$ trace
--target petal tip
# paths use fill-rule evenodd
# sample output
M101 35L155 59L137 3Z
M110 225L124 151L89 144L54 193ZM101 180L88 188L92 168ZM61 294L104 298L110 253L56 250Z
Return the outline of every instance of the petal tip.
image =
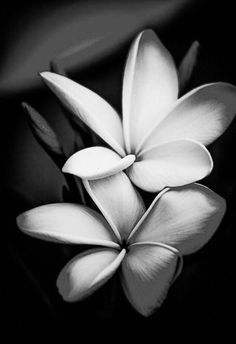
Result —
M43 78L48 79L46 78L50 77L50 75L54 74L54 73L47 71L42 71L44 72L40 72L39 75Z
M44 82L48 84L52 84L52 83L54 84L58 79L55 78L66 78L61 75L51 72L47 71L44 71L39 73L40 77L42 78Z
M29 223L30 219L28 213L28 211L24 212L20 214L16 217L16 224L19 229L23 232L25 232L29 234L30 234L31 230L29 227Z
M65 278L62 277L64 277L62 273L60 273L57 279L56 284L58 292L61 296L64 301L67 302L72 302L72 298L71 296L69 284L67 283Z
M61 170L62 170L63 173L71 173L69 171L68 164L69 166L68 160L70 159L68 159L63 166Z
M193 47L198 49L200 46L200 44L198 40L195 40L193 43Z
M22 230L22 224L24 221L24 213L20 214L16 217L16 223L18 228Z
M80 172L78 168L77 169L78 162L77 164L77 152L68 158L64 165L63 165L62 169L61 169L63 173L73 174L74 175L82 178L83 177Z

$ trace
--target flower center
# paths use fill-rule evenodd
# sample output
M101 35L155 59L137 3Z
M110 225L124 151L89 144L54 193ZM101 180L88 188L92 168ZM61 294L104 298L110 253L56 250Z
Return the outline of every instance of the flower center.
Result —
M129 242L128 244L127 240L123 239L125 240L122 240L121 245L120 243L121 250L124 249L125 249L127 253L129 250Z

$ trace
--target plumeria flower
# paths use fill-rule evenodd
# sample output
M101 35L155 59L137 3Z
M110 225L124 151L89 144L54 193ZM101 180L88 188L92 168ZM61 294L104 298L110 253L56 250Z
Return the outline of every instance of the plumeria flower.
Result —
M122 102L123 112L123 122L112 107L101 97L85 87L63 76L48 72L41 73L46 83L68 109L77 116L106 142L110 148L100 146L87 148L79 151L70 157L64 166L63 171L87 179L96 179L105 177L126 169L126 173L135 185L147 191L154 192L161 191L165 186L174 187L188 184L203 178L211 172L213 164L210 154L204 145L208 145L221 135L231 122L236 112L236 88L230 84L219 82L204 85L194 89L178 100L178 74L173 60L170 54L151 29L140 33L134 41L129 52L124 74Z
M28 211L18 216L17 223L20 229L29 235L53 242L94 245L93 248L77 255L62 269L57 280L57 287L64 300L70 302L82 300L103 285L118 269L120 274L124 292L131 305L140 313L145 316L150 315L164 301L169 287L180 271L182 255L190 254L200 249L211 237L217 228L225 212L225 201L218 195L209 189L201 185L195 184L172 189L167 188L160 192L147 210L139 194L123 171L118 174L98 180L83 180L85 187L102 214L82 205L67 203L60 203L41 206Z

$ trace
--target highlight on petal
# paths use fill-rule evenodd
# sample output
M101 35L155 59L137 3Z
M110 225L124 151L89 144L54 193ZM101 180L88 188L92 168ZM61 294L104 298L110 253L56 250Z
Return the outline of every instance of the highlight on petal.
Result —
M219 225L224 215L226 208L225 200L211 190L199 184L193 184L187 186L174 189L166 189L157 196L145 214L131 234L129 239L130 243L151 241L158 242L172 246L178 250L184 255L193 253L198 250L206 244L215 232Z
M173 280L176 268L178 257L175 253L163 247L156 246L151 244L145 244L141 245L131 245L122 263L122 285L127 298L134 308L140 313L145 316L149 316L157 308L161 306L167 294L169 288Z
M99 245L118 248L120 246L115 242L115 238L111 229L103 217L95 211L87 207L70 203L59 203L55 204L51 204L40 206L20 214L17 218L17 225L22 231L31 236L53 242L57 242L79 244L88 244Z
M124 248L121 252L116 250L103 248L105 249L92 249L78 255L65 266L60 273L57 280L57 286L60 293L65 301L72 302L81 300L90 295L108 280L111 278L118 268L124 258L125 252Z
M192 140L177 140L148 149L138 156L138 161L133 164L127 171L127 173L134 184L144 190L151 192L157 192L168 186L173 187L184 185L194 182L203 178L210 173L213 167L213 164L211 156L207 149L201 144Z
M128 153L135 152L141 140L146 132L151 130L154 124L161 121L168 112L169 109L177 99L178 93L178 79L176 69L172 57L152 30L145 30L139 34L132 44L128 57L125 69L123 84L123 124L126 149Z
M117 113L105 100L95 93L83 86L63 76L49 72L43 72L41 75L48 86L68 109L75 115L79 117L82 121L92 129L118 153L123 156L125 155L122 129L121 121Z
M133 186L126 174L122 172L117 174L100 180L83 181L87 191L107 220L116 235L118 240L125 239L145 212L145 206L143 201L137 190Z
M135 160L135 155L128 155L122 158L116 153L110 149L103 147L98 146L96 147L90 147L79 151L74 154L68 159L63 167L62 171L66 173L70 173L75 175L81 178L90 179L98 179L106 177L117 173L125 169L131 165Z
M186 138L192 139L200 142L205 145L208 145L218 138L227 128L235 116L236 110L236 87L230 84L219 82L201 86L193 90L178 100L172 111L169 114L159 125L155 127L151 133L146 137L140 150L147 149L151 146L174 140Z

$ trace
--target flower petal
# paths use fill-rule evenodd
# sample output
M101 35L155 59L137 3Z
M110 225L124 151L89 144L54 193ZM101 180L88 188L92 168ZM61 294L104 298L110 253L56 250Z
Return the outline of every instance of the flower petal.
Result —
M91 294L107 281L115 273L123 259L126 251L124 249L120 252L116 250L108 249L92 249L78 255L65 266L60 273L57 280L57 286L60 293L65 301L72 302L82 300Z
M120 173L103 179L98 180L84 181L85 188L107 220L119 240L125 239L145 212L145 207L141 197L128 178L125 173L121 172Z
M80 244L91 244L112 247L120 247L115 241L115 238L109 226L103 217L95 211L87 207L70 203L59 203L55 204L44 205L25 212L21 214L17 217L17 224L20 229L28 235L49 241L56 242Z
M213 164L210 154L204 146L199 143L192 140L179 140L171 142L165 144L156 146L145 151L138 157L138 161L133 164L127 171L127 173L133 182L135 184L142 189L151 192L157 192L168 186L174 187L191 183L203 178L211 172Z
M93 130L105 141L121 155L124 156L125 154L123 147L124 147L121 121L116 111L103 99L98 95L85 87L63 76L49 72L43 72L41 75L48 86L69 110L77 116L87 125Z
M226 206L224 199L203 185L197 184L193 184L182 188L170 189L166 189L160 194L156 198L131 234L129 239L131 243L136 242L158 242L172 246L180 251L181 254L189 254L198 250L205 245L215 232L221 221L225 212Z
M148 131L167 114L169 109L177 99L178 91L178 79L176 69L172 57L160 41L152 30L145 30L139 34L132 44L128 57L124 74L123 89L123 121L126 149L129 153L135 151L144 135Z
M145 139L140 150L146 149L151 146L179 139L187 138L196 140L205 145L212 143L216 139L225 131L235 116L236 110L236 88L232 85L220 82L201 86L188 93L177 101L176 105L166 118L157 126L152 131Z
M68 159L63 167L62 171L66 173L70 173L75 175L81 178L90 179L98 179L106 177L117 173L125 169L131 165L135 160L135 155L128 155L122 158L116 153L110 149L103 147L98 146L84 149L79 151L74 154Z
M178 257L175 253L165 248L153 245L142 244L144 245L131 245L122 263L122 285L125 293L132 306L140 313L145 316L149 316L157 307L160 307L166 296L170 285L173 279L176 269Z

